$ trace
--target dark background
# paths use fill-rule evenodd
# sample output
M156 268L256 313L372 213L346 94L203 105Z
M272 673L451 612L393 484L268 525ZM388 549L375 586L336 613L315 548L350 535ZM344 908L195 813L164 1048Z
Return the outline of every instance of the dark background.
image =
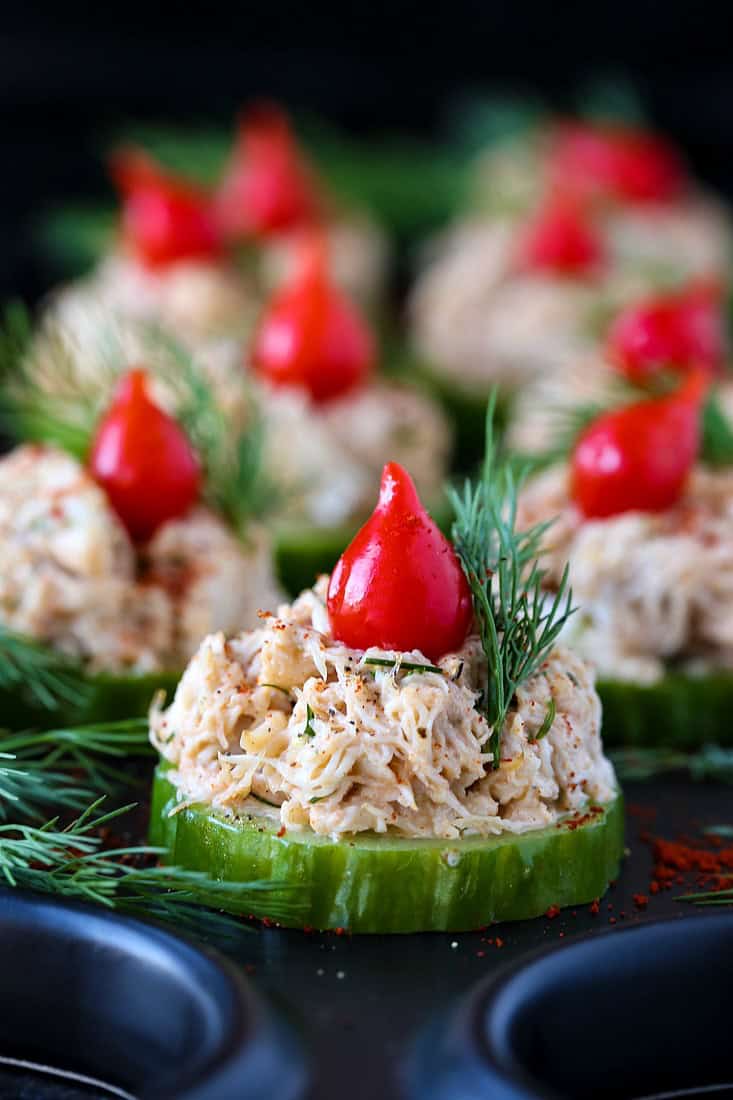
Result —
M275 96L293 107L322 114L356 134L388 130L433 135L445 119L448 102L460 93L480 88L540 93L556 106L567 106L587 79L619 74L633 80L652 119L681 142L701 177L733 193L733 52L726 5L620 0L616 3L493 2L315 4L281 1L241 5L234 14L221 5L76 4L63 0L53 6L6 4L0 25L0 132L3 154L0 181L0 293L38 294L47 278L29 246L26 224L33 213L57 200L100 194L106 183L98 152L98 134L128 120L231 120L241 102L254 94Z

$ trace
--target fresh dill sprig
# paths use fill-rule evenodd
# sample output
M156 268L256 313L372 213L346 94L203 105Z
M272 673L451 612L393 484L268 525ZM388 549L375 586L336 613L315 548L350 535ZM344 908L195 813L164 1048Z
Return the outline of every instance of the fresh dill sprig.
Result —
M297 887L272 881L258 880L242 883L216 881L205 873L169 866L145 866L144 862L166 854L164 849L142 846L105 849L98 831L134 808L134 804L100 814L101 798L86 807L79 817L63 829L55 817L41 827L14 823L0 824L0 878L8 886L90 902L117 911L170 923L178 930L205 936L231 935L242 928L237 921L211 910L225 908L231 913L246 915L251 912L254 902L264 893L271 894L270 915L275 921L298 913Z
M154 754L148 739L147 723L143 718L116 722L64 728L40 732L36 731L18 732L0 731L0 820L6 820L11 815L37 819L48 807L81 809L97 794L109 791L112 786L129 781L130 777L117 766L119 761L135 756Z
M0 690L13 691L29 702L47 711L54 711L65 705L79 706L89 697L89 685L80 666L64 655L31 639L8 630L0 624Z
M42 817L41 811L70 809L77 810L83 808L93 797L92 788L75 783L68 772L54 770L36 761L25 766L17 756L0 751L0 822L7 822L10 818L37 819Z
M501 729L518 687L537 671L551 649L573 608L567 566L553 598L543 589L544 571L540 568L541 540L550 524L542 523L520 532L516 528L518 495L523 475L515 476L510 464L499 460L493 434L496 390L488 403L486 423L486 447L482 475L474 484L467 480L462 493L450 487L448 491L455 517L451 536L471 590L475 615L487 663L487 687L484 703L485 716L491 729L489 744L494 768L499 768Z
M49 326L44 329L41 341L36 343L33 338L32 321L26 308L21 302L12 302L6 308L0 334L0 425L7 434L19 442L32 442L57 446L82 461L86 458L95 423L101 409L102 396L100 387L89 380L88 385L80 386L72 351L59 329Z
M691 754L670 748L642 747L612 750L609 754L620 780L645 780L676 771L687 771L693 780L717 780L733 784L733 749L711 744L706 744Z
M202 462L205 478L205 497L212 508L224 517L239 534L244 533L250 520L262 517L272 510L278 496L277 490L264 468L265 423L253 395L249 390L246 395L246 411L242 415L244 426L237 429L221 406L211 385L185 350L165 333L152 329L148 331L154 354L157 345L165 353L158 358L163 368L159 372L173 391L176 416Z
M679 901L685 902L704 907L713 906L733 905L733 888L726 888L719 890L683 895L676 899Z
M733 839L733 824L720 824L718 825L709 826L702 830L703 834Z

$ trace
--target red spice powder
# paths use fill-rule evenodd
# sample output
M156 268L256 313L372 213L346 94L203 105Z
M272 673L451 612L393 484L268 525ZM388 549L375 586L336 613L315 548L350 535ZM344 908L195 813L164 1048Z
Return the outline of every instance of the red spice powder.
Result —
M652 878L662 888L672 883L685 884L684 875L694 874L697 886L709 890L720 890L733 887L733 846L725 847L700 847L685 843L678 843L657 838L653 843L654 868Z

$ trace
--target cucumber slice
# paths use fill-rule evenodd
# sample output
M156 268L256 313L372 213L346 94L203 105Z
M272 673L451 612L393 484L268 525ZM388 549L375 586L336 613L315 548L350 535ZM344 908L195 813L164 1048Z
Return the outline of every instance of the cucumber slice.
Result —
M85 694L81 702L61 704L57 709L47 709L15 692L0 691L0 726L11 729L38 728L55 728L145 716L156 691L163 689L169 697L173 694L181 673L169 673L117 676L105 673L84 677Z
M175 790L160 765L153 783L150 842L167 848L171 864L208 872L219 880L234 881L262 878L298 884L299 920L295 923L322 929L344 927L354 932L393 933L470 930L498 921L526 919L543 914L551 905L583 904L601 896L618 872L624 844L623 800L621 795L584 821L571 821L515 837L475 838L453 841L362 835L338 842L311 833L278 835L277 826L264 819L227 819L202 806L188 807L169 817L169 811L176 805ZM253 915L267 917L267 898L264 894Z
M650 685L613 681L600 681L597 687L603 706L603 738L606 745L652 747L659 746L669 749L690 750L712 741L722 745L733 745L733 673L719 672L699 677L669 671L660 682Z
M342 553L354 536L360 525L320 528L281 528L276 534L274 551L276 572L281 585L294 598L305 589L311 587L320 574L329 573ZM447 534L452 518L452 512L446 499L442 499L430 509L431 515L439 527Z

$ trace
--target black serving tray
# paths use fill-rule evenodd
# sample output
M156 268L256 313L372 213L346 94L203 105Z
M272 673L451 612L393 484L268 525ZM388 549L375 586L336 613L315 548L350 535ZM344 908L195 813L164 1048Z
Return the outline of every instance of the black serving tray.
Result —
M304 1092L305 1070L299 1044L252 990L240 971L228 962L154 927L98 909L2 890L0 902L0 1096L75 1100L82 1097L134 1097L138 1100L253 1100L272 1095L280 1100L297 1100Z
M563 949L554 947L510 966L484 981L458 1005L441 1014L420 1040L414 1051L409 1093L416 1100L461 1100L484 1096L502 1100L645 1100L663 1097L733 1097L733 1070L730 1059L730 1039L733 1020L733 913L716 914L705 919L666 920L626 927L618 934L586 935Z
M681 938L689 943L688 964L694 968L696 944L703 941L711 914L678 901L685 888L678 885L649 899L648 908L638 909L633 895L649 895L652 850L640 837L647 831L669 839L693 834L706 826L733 822L733 787L715 783L695 784L681 776L653 782L624 784L628 810L627 856L619 879L594 913L588 905L561 911L556 917L496 926L472 933L395 936L352 936L262 928L257 935L246 937L232 953L260 990L297 1019L314 1067L310 1100L414 1100L414 1074L430 1050L424 1039L447 1018L464 1010L484 981L532 958L541 947L567 947L583 936L620 940L624 929L667 919L672 929L683 920ZM697 1006L687 993L679 998L674 1009L686 1018L691 1044L697 1034ZM729 960L726 981L728 1033L733 1034L733 964ZM621 1018L629 1005L622 990L609 993L608 1012ZM455 1100L499 1100L500 1092L455 1093ZM682 1074L684 1048L671 1044L665 1055ZM585 1100L599 1096L591 1085ZM713 1100L723 1100L725 1093L712 1094ZM658 934L655 928L649 934L652 944Z

